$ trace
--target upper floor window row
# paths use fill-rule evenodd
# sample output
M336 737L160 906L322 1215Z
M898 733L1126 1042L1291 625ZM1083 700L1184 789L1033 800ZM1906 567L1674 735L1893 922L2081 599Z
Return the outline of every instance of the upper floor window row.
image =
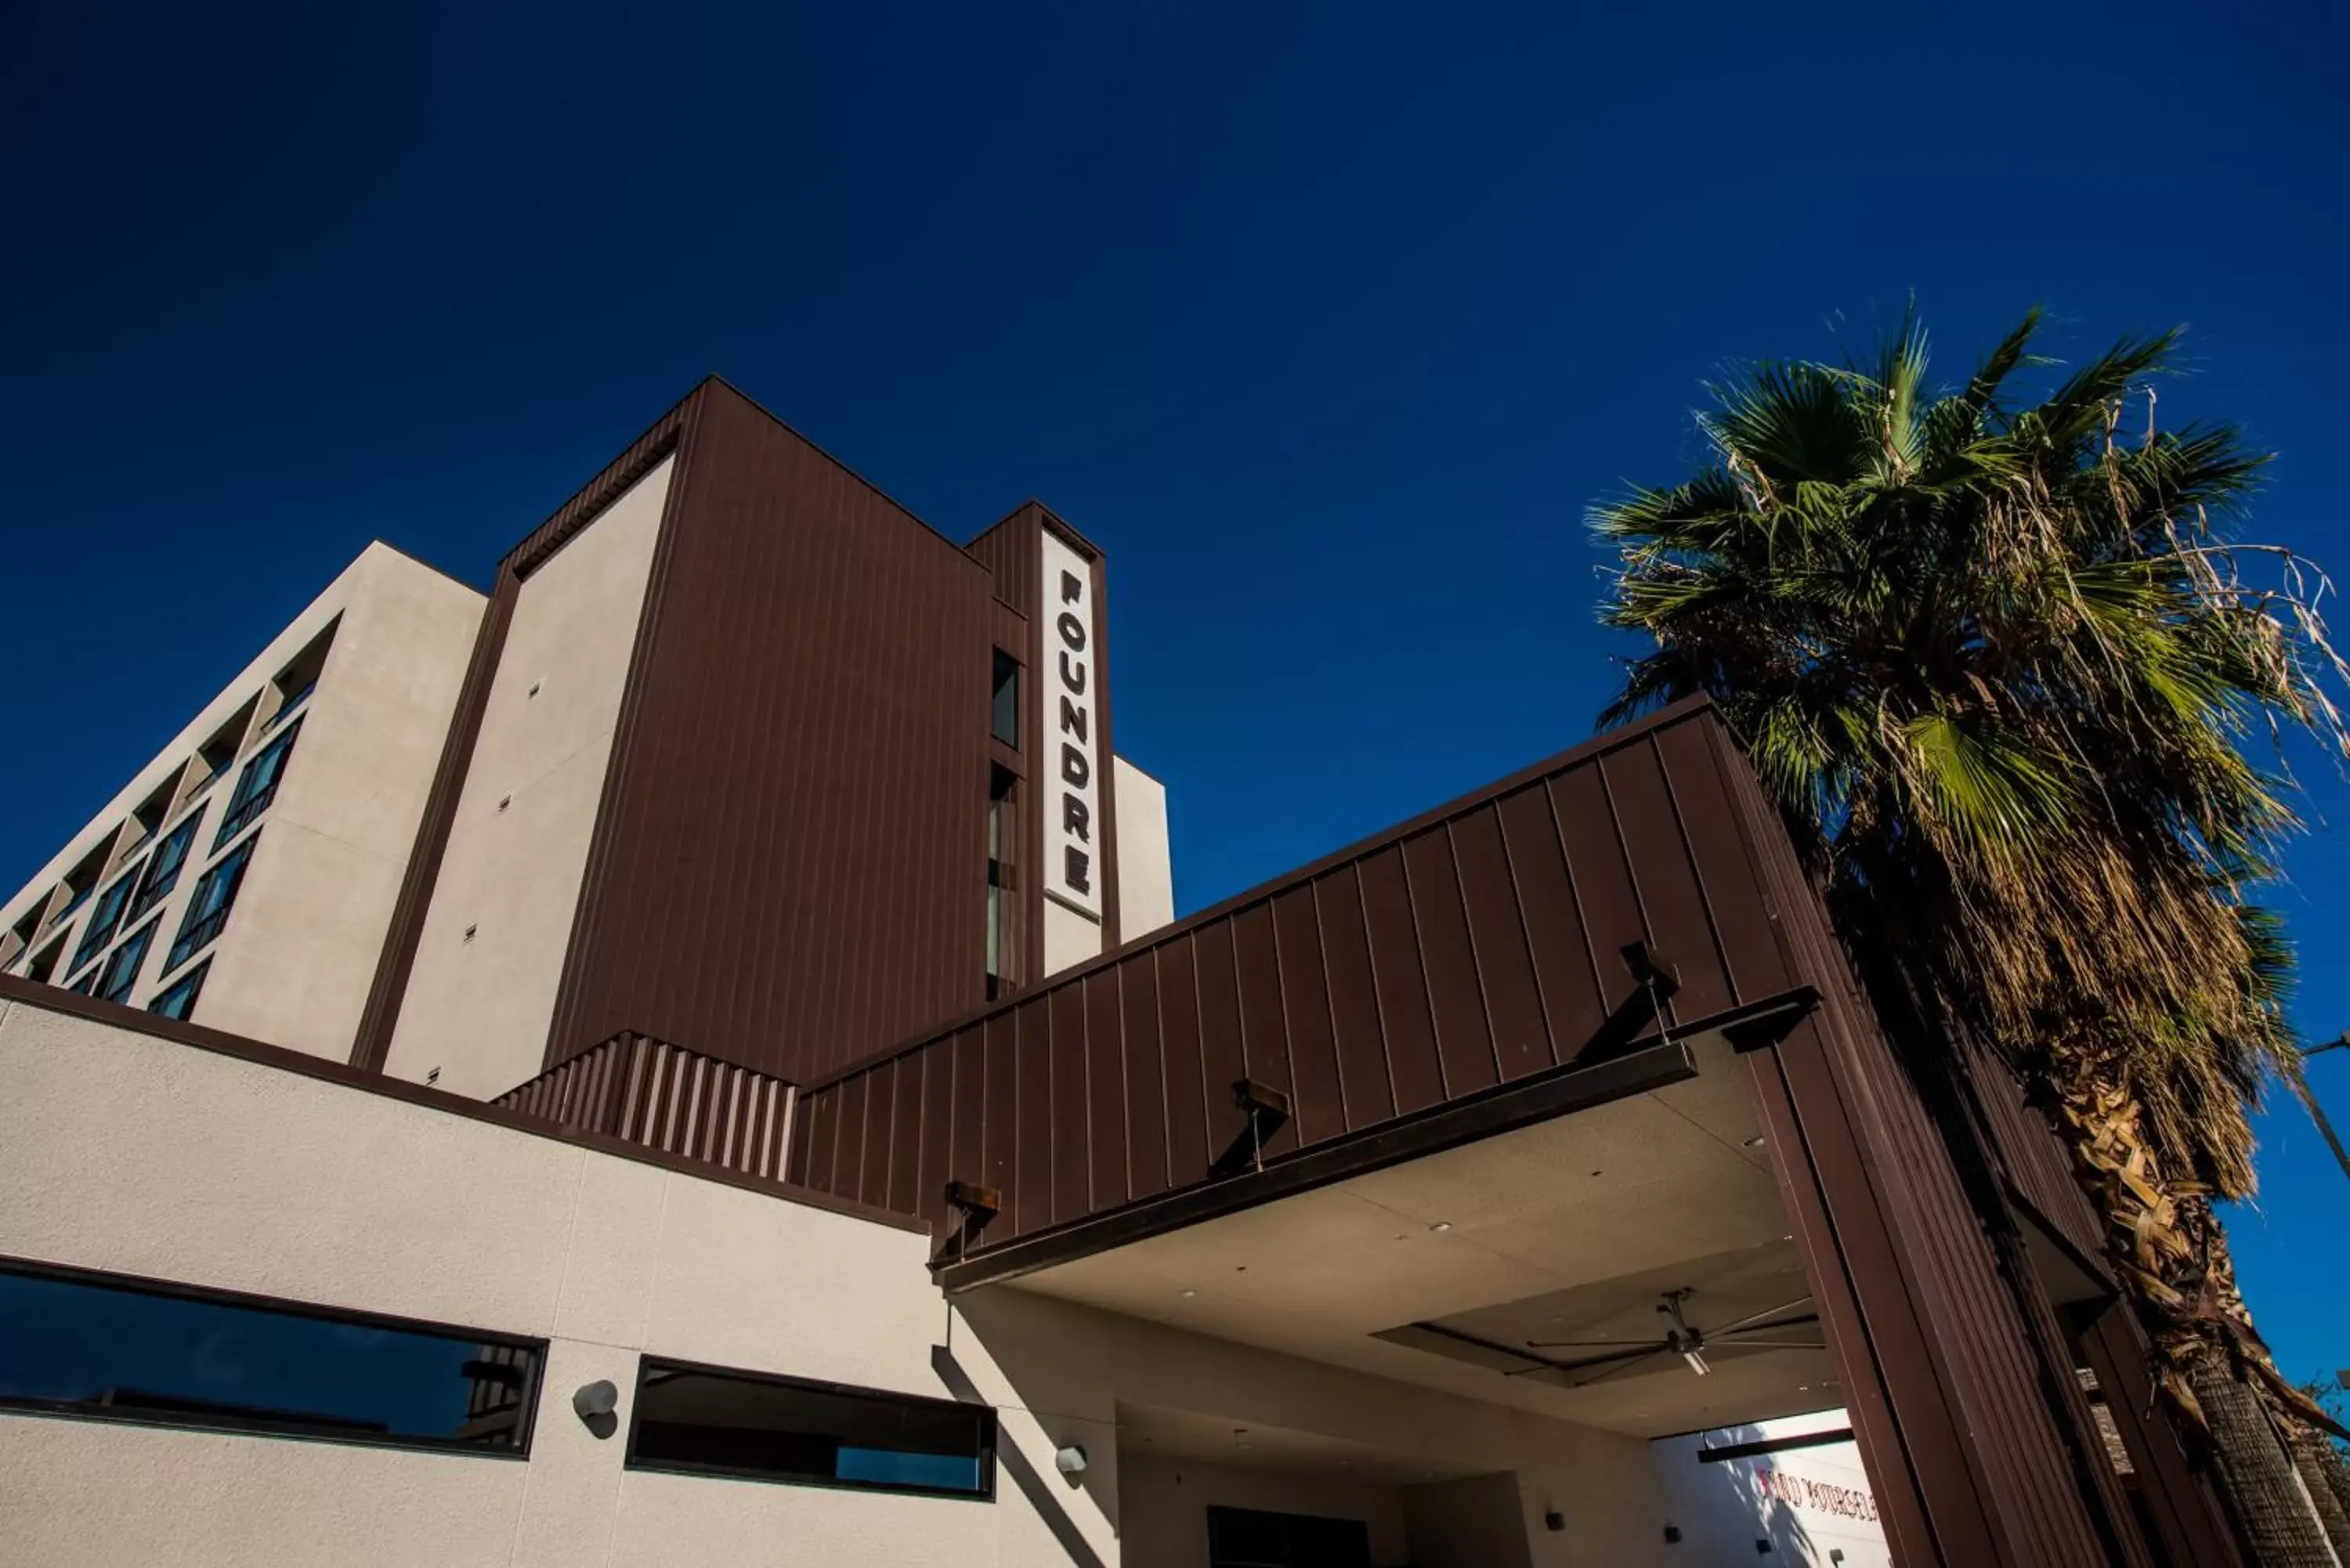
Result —
M244 841L205 871L190 900L163 968L166 974L215 940L225 926L260 836L256 834Z
M122 919L132 922L158 904L173 890L201 826L204 812L201 809L192 813L165 836L146 864L142 879Z
M297 716L293 722L246 762L228 803L213 843L214 850L222 847L270 807L283 776L287 760L303 726L304 718Z

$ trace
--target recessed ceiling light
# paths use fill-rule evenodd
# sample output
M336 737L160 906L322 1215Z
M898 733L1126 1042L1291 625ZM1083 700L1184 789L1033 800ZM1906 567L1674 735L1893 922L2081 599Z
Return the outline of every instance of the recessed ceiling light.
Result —
M1781 1240L1784 1242L1791 1242L1796 1238L1791 1233L1782 1235Z
M1452 1229L1451 1222L1440 1220L1430 1225L1429 1229L1432 1231L1440 1233L1449 1231Z
M1798 1386L1798 1392L1808 1392L1812 1389L1809 1385L1802 1385Z
M1196 1289L1185 1288L1179 1293L1182 1299L1191 1299L1196 1297L1198 1293Z
M1758 1148L1763 1146L1765 1140L1763 1137L1758 1134L1742 1140L1742 1147L1750 1149Z

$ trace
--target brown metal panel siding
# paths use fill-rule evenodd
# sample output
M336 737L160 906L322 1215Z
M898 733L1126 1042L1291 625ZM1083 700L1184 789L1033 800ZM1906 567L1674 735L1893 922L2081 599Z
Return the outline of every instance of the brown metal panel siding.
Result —
M1008 1013L987 1018L981 1031L983 1055L984 1106L981 1132L981 1156L973 1170L956 1175L996 1189L1003 1198L1003 1219L993 1228L996 1234L1009 1234L1017 1228L1019 1174L1020 1091L1016 1017Z
M1605 1005L1611 1014L1630 998L1637 986L1619 956L1625 947L1648 937L1604 779L1596 766L1567 770L1550 781L1548 785L1590 953Z
M1169 1132L1159 1004L1159 967L1157 952L1149 952L1120 969L1121 1038L1124 1056L1129 1195L1140 1199L1165 1189L1169 1184Z
M1096 971L1082 981L1089 1102L1089 1126L1092 1169L1089 1210L1124 1203L1128 1198L1125 1065L1120 1021L1120 970L1114 968Z
M1846 1247L1837 1224L1852 1217L1832 1215L1820 1165L1821 1151L1812 1147L1785 1075L1781 1049L1765 1049L1745 1056L1759 1122L1772 1147L1774 1173L1822 1321L1826 1343L1836 1360L1844 1399L1895 1562L1925 1564L1948 1561L1938 1552L1908 1439L1909 1432L1894 1412L1887 1387L1894 1369L1887 1366L1857 1295L1860 1263Z
M628 1025L782 1077L804 1082L979 1002L983 980L988 577L979 565L738 394L708 388L680 456L549 1043L550 1062Z
M1476 964L1502 1080L1508 1081L1553 1065L1551 1038L1535 979L1526 928L1520 912L1517 891L1503 842L1498 806L1489 806L1459 817L1451 826L1451 842L1457 860Z
M1745 853L1723 770L1727 766L1746 767L1743 758L1732 758L1727 735L1716 726L1679 725L1658 732L1657 746L1699 876L1701 899L1712 918L1732 992L1742 999L1773 994L1798 982L1774 924L1772 909L1758 871Z
M1358 868L1379 1015L1383 1023L1390 1081L1397 1114L1408 1114L1441 1102L1445 1090L1420 945L1415 924L1401 849L1390 846L1365 859Z
M958 1035L933 1044L924 1052L920 1147L911 1205L906 1207L930 1222L936 1232L941 1231L951 1218L944 1198L944 1184L953 1178L957 1071L965 1054L966 1035Z
M1017 1201L1006 1215L1013 1222L1006 1234L1024 1233L1051 1225L1053 1218L1055 1143L1064 1133L1055 1118L1051 1051L1046 1001L1041 996L1020 1006L1015 1012L1018 1108L1014 1147L1017 1168L1015 1185L1005 1189L1006 1199Z
M1360 883L1356 867L1348 867L1316 878L1315 888L1338 1076L1343 1094L1342 1124L1349 1131L1391 1118L1396 1108L1381 1026Z
M1039 531L1042 525L1043 509L1033 501L1024 504L972 541L966 551L990 571L993 596L1023 617L1033 620L1036 612L1035 597L1042 569Z
M796 1184L814 1187L810 1178L810 1151L817 1106L804 1096L797 1099L789 1143L788 1172L790 1179ZM834 1100L828 1098L824 1102L827 1117Z
M871 1200L899 1212L918 1213L924 1208L917 1185L920 1174L921 1150L928 1136L925 1125L927 1105L925 1079L941 1048L934 1045L906 1058L899 1064L885 1196Z
M1188 933L1157 946L1164 1087L1167 1109L1169 1185L1180 1187L1204 1178L1214 1151L1210 1148L1209 1117L1196 968L1196 939Z
M1086 1046L1086 1012L1081 985L1062 985L1049 993L1047 1014L1050 1041L1049 1066L1051 1089L1052 1217L1055 1222L1078 1217L1089 1210L1090 1162L1090 1122Z
M1556 1061L1571 1060L1599 1030L1607 1018L1585 935L1547 789L1536 784L1515 791L1499 802L1499 813L1538 992Z
M1748 768L1740 763L1725 768L1752 859L1772 886L1781 929L1824 994L1821 1009L1781 1049L1814 1152L1846 1144L1849 1167L1823 1180L1846 1206L1874 1204L1888 1256L1853 1272L1879 1351L1911 1339L1927 1367L1887 1376L1946 1553L1986 1528L2002 1562L2054 1563L2097 1561L2109 1555L2091 1499L2075 1482L2082 1442L2095 1439L2050 1399L2030 1321L2013 1292L2037 1287L2008 1279L1956 1162L1972 1159L1965 1129L1929 1113L1922 1080L1903 1064L1856 983L1788 843ZM2105 1527L2126 1537L2136 1527L2105 1510ZM1868 1235L1871 1226L1839 1221L1840 1240ZM1947 1417L1921 1417L1919 1403L1939 1401ZM1813 1127L1845 1129L1835 1138L1818 1137Z
M1284 1006L1281 964L1270 903L1257 903L1236 913L1231 922L1241 1010L1245 1075L1288 1096L1294 1090L1290 1044ZM1260 1152L1266 1157L1297 1146L1298 1133L1294 1117L1265 1141Z
M2039 1213L2078 1250L2093 1258L2105 1258L2106 1251L2098 1217L2073 1175L2070 1152L2043 1116L2026 1103L2021 1087L2003 1064L1970 1052L1967 1069L1984 1111L1991 1138L2009 1179Z
M860 1074L843 1083L837 1127L834 1130L828 1168L816 1184L837 1196L855 1199L860 1183L865 1144L868 1136L868 1110L870 1074Z
M1444 1098L1456 1098L1497 1083L1498 1074L1449 829L1440 826L1404 842L1404 862L1435 1025Z
M2107 1405L2141 1477L2141 1489L2172 1563L2207 1568L2241 1568L2241 1557L2209 1474L2191 1464L2173 1423L2157 1397L2149 1374L2149 1345L2126 1303L2110 1306L2082 1338L2086 1357L2106 1394Z
M1208 1152L1211 1160L1224 1152L1246 1128L1246 1121L1232 1097L1232 1087L1247 1071L1242 1028L1233 935L1230 918L1201 928L1193 945L1199 999L1199 1022Z
M1678 970L1681 988L1671 1002L1675 1018L1701 1017L1731 1005L1731 992L1659 757L1652 742L1623 747L1607 757L1602 766L1651 940L1662 947Z
M1324 941L1319 929L1315 884L1308 883L1278 895L1273 901L1273 924L1280 959L1281 1010L1288 1037L1296 1125L1295 1143L1308 1144L1346 1132L1345 1101L1324 964Z

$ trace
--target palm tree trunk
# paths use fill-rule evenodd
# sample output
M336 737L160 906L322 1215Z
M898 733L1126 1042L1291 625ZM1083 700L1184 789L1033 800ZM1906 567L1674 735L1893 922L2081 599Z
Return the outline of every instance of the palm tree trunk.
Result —
M2209 1425L2220 1482L2256 1568L2343 1568L2320 1522L2309 1491L2277 1436L2259 1394L2237 1376L2224 1350L2207 1345L2194 1353L2185 1370Z
M2339 1559L2350 1563L2350 1510L2346 1510L2340 1490L2339 1460L2324 1439L2305 1425L2294 1425L2288 1439L2295 1465L2311 1496L2313 1506Z

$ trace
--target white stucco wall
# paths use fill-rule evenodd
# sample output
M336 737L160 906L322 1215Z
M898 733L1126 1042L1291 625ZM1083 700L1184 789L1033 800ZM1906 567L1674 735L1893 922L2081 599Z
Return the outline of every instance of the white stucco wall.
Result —
M475 1098L492 1098L539 1072L625 688L673 460L664 459L523 581L491 689L384 1067L393 1076L421 1082L439 1068L438 1086Z
M1841 1568L1888 1568L1892 1560L1857 1448L1849 1440L1705 1464L1697 1458L1704 1448L1777 1439L1850 1427L1846 1411L1833 1409L1656 1441L1651 1447L1683 1539L1679 1548L1690 1562L1745 1561L1757 1555L1757 1540L1772 1542L1773 1561L1817 1568L1830 1568L1833 1552L1841 1552Z
M1174 914L1170 846L1165 786L1120 756L1113 758L1121 941L1128 942L1173 921Z
M1537 1564L1653 1563L1662 1511L1645 1444L1003 1288L949 1305L929 1280L926 1237L449 1112L0 999L0 1253L546 1338L550 1349L532 1452L526 1462L88 1423L0 1412L0 1535L18 1560L62 1567L168 1561L182 1568L255 1563L644 1564L1116 1564L1121 1558L1118 1404L1129 1399L1517 1472ZM642 1473L622 1468L623 1438L597 1440L567 1409L570 1390L602 1377L629 1391L639 1352L994 1405L1002 1425L997 1499L986 1503ZM1055 1471L1054 1449L1076 1441L1093 1461L1074 1484ZM1573 1534L1536 1534L1545 1503L1578 1519Z
M339 618L333 642L234 912L214 948L195 1021L303 1052L341 1060L348 1054L485 602L479 593L380 543L371 545L195 715L5 907L0 929L7 929L101 840L111 838L141 804L186 767L196 752L257 696L268 719L270 680ZM214 858L215 826L244 762L270 738L253 723L239 756L196 804L164 824L166 833L192 811L203 819L173 894L160 906L161 919L130 1002L142 1007L172 981L162 962L203 868ZM76 946L96 901L62 924Z

